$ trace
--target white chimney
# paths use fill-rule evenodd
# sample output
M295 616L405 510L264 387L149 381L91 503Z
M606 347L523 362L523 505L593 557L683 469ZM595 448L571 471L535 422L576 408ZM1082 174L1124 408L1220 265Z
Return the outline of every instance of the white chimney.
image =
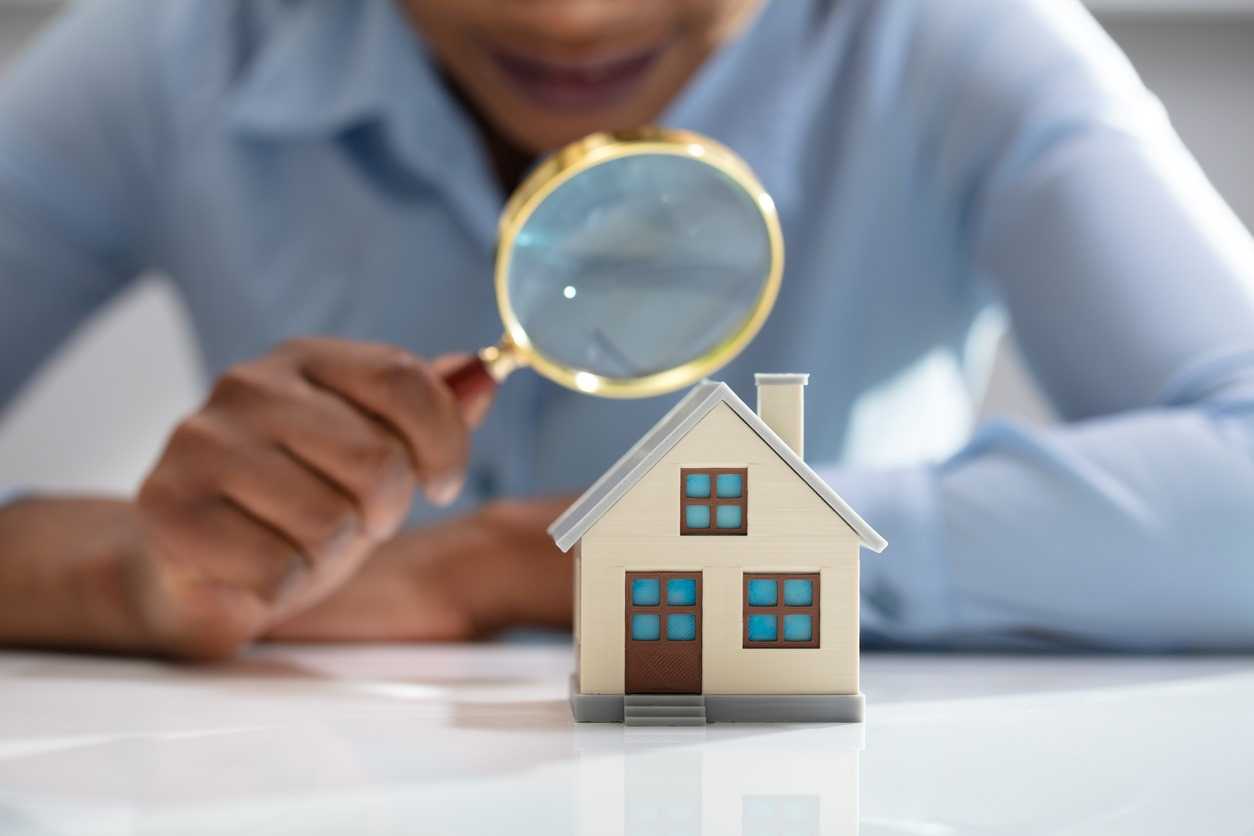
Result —
M808 384L809 374L769 374L757 373L755 377L757 392L757 414L798 456L804 459L804 387Z

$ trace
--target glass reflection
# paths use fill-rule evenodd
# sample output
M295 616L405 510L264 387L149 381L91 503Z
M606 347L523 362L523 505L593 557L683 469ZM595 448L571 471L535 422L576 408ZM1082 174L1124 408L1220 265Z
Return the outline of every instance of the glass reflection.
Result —
M609 736L603 728L580 728L575 832L603 834L697 836L718 834L810 836L859 833L860 756L865 741L862 725L823 725L787 728L715 725L702 729L670 729L662 727L631 727Z
M747 320L769 276L771 251L768 232L753 197L715 168L692 158L665 154L646 154L609 161L576 175L557 188L535 210L514 240L508 275L508 296L517 318L537 350L559 363L611 378L639 377L672 369L704 355L736 334Z

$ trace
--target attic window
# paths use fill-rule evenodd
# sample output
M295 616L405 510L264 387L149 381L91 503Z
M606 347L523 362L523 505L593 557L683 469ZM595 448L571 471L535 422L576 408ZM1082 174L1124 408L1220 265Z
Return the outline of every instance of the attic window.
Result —
M682 468L680 474L680 535L743 535L747 533L747 495L748 491L747 468Z

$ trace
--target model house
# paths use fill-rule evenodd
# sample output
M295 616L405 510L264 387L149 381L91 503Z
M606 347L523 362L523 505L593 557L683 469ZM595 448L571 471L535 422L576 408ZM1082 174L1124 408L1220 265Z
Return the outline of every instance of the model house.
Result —
M722 382L703 382L687 395L548 529L555 542L575 560L576 671L572 679L572 706L577 720L637 724L693 724L711 721L860 721L864 704L859 685L859 562L861 546L880 553L887 543L803 461L804 389L809 375L757 375L758 409L755 413Z

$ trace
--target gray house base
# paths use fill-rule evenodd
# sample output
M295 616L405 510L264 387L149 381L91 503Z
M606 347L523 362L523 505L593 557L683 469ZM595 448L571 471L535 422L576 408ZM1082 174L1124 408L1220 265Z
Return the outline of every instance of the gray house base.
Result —
M638 695L586 694L579 692L576 677L571 675L569 694L574 719L578 722L621 723L626 722L630 725L693 725L692 720L703 714L694 707L703 705L704 722L746 722L751 723L784 722L859 723L864 719L865 699L861 693L854 694L680 695Z

